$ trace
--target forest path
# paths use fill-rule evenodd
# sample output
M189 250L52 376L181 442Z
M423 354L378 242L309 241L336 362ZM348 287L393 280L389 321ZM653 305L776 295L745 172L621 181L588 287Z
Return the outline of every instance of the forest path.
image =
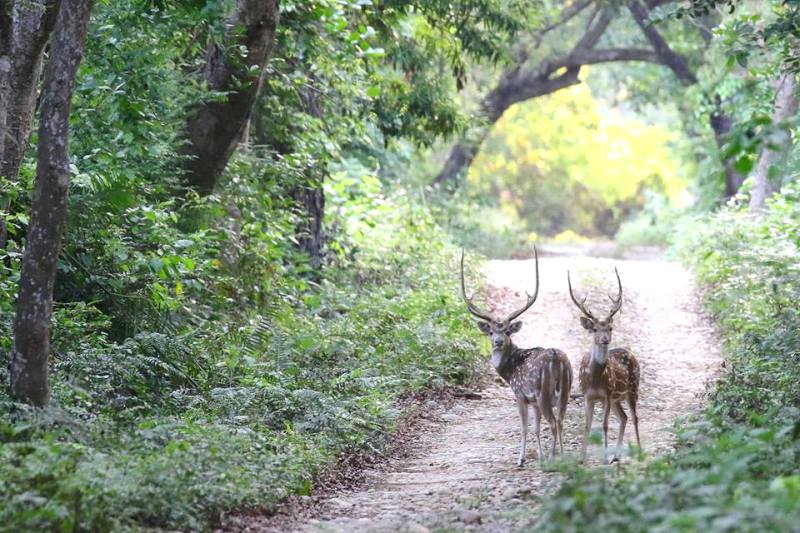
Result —
M339 493L319 506L315 518L297 526L297 531L312 532L332 531L409 532L442 531L506 531L518 529L529 522L539 498L559 487L561 474L544 471L536 459L536 445L529 446L528 461L523 468L516 468L519 436L518 413L509 387L493 381L480 393L481 399L460 399L447 410L420 420L410 454L367 473L365 484L350 492ZM609 308L607 292L616 291L613 267L618 266L624 287L624 304L615 328L612 346L630 346L641 361L642 379L639 411L642 444L646 454L660 454L671 449L673 420L700 408L699 394L719 364L719 343L709 319L704 315L691 275L676 263L659 260L626 261L580 256L540 258L542 284L538 301L522 318L524 326L514 339L519 346L559 347L571 358L575 377L572 393L578 395L577 371L582 354L589 349L589 336L579 325L577 310L569 299L566 284L566 268L570 268L576 293L590 290L589 307L601 314ZM533 291L534 265L533 260L489 261L486 271L488 304L495 314L506 313L524 300L523 290ZM572 398L566 418L565 456L577 458L582 440L583 397ZM590 445L591 461L600 463L601 447ZM546 451L550 446L549 429L543 420L542 434ZM617 423L612 414L610 440L616 436ZM631 442L634 430L629 422L625 442ZM597 410L593 424L598 428L601 418Z

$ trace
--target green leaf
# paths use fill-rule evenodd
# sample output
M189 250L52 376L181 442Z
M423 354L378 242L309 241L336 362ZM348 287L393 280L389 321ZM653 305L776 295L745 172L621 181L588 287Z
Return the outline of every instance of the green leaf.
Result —
M734 167L737 171L743 174L748 174L752 169L754 165L754 162L752 158L748 156L743 156L735 161Z

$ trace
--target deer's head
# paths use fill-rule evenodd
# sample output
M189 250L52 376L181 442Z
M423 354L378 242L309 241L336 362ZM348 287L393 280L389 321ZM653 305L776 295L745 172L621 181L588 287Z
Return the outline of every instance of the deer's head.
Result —
M618 294L616 298L609 294L608 296L612 303L612 307L608 315L604 318L600 319L593 315L586 305L586 296L579 302L574 295L571 284L570 276L568 271L568 283L570 295L572 300L582 313L580 320L582 327L593 334L593 340L595 347L600 348L599 350L593 350L593 355L601 365L605 363L608 347L611 341L613 328L613 317L620 310L622 303L622 287L620 278L616 267L615 272L618 283Z
M519 316L532 306L538 296L539 282L538 253L534 247L536 279L536 288L533 296L526 292L527 300L522 307L512 312L503 319L496 320L488 313L479 309L472 301L472 297L467 297L464 278L464 252L462 248L461 265L461 286L462 296L467 306L468 311L479 320L477 324L480 330L490 338L493 351L507 352L513 345L510 336L521 330L522 322L516 320Z

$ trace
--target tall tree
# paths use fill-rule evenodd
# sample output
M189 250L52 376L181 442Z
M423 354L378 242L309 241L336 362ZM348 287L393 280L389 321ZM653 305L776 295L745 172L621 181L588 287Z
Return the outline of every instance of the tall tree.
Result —
M632 16L653 48L658 57L661 64L670 69L678 80L685 86L690 86L698 83L698 78L691 70L685 57L673 51L671 47L657 29L649 20L650 15L648 7L639 0L635 0L628 3L628 8ZM722 150L733 123L722 108L721 99L717 93L711 97L714 103L713 110L708 117L709 123L714 133L714 137L718 148ZM725 175L725 196L730 197L736 194L744 181L745 176L735 169L732 161L721 161Z
M13 7L11 2L6 0L0 0L0 166L4 161L4 140L7 135L7 128L8 106L10 96L11 56L11 41L12 19ZM0 232L3 229L2 220L0 220ZM4 175L0 171L0 176Z
M37 174L19 286L10 370L12 395L17 399L38 406L44 406L49 400L48 367L51 319L56 268L66 216L67 199L70 180L69 169L69 120L76 73L83 54L87 26L94 0L61 0L57 16L51 48L43 85L38 140Z
M526 53L521 54L519 62L501 76L497 85L485 98L482 105L482 126L472 131L469 137L461 140L454 145L441 171L433 180L434 184L450 182L462 174L469 168L490 128L500 118L507 108L516 103L551 93L579 82L578 75L582 66L607 62L630 61L646 61L662 65L670 70L681 83L687 86L696 84L698 80L685 57L673 51L668 43L649 19L651 9L673 0L650 0L646 2L635 0L627 3L627 8L651 47L646 49L634 48L595 49L611 21L609 7L600 6L592 17L593 22L568 55L545 59L534 69L524 67L529 58ZM709 116L709 123L713 131L718 147L722 148L733 123L722 109L719 97L714 95L715 109ZM544 34L574 17L591 4L586 2L578 2L568 5L563 11L559 20L540 31L537 41L541 40ZM723 161L726 178L726 197L736 193L744 179L731 162Z
M751 211L758 211L762 209L766 200L775 190L774 186L770 180L770 172L774 164L778 163L791 141L791 136L785 133L776 145L765 145L760 155L753 177L754 182L750 198L749 207ZM772 120L773 125L782 126L785 121L795 115L798 109L796 74L792 72L785 72L776 79L776 86Z
M40 80L44 50L52 32L58 10L58 2L54 0L47 0L43 2L15 2L10 8L11 25L5 33L10 59L7 83L8 90L5 105L0 104L0 123L5 124L5 132L0 139L0 175L12 181L18 177L19 171L29 140L33 123L38 85ZM0 219L0 248L4 248L8 237L8 229ZM8 210L10 204L6 201L0 204L0 210Z
M262 85L266 66L272 50L279 17L278 0L238 0L227 19L225 33L220 42L212 39L207 51L203 77L210 90L225 95L220 99L213 99L193 107L185 129L186 142L181 154L187 157L184 176L186 185L203 195L210 194L232 155L250 118L253 105Z
M317 164L309 168L306 173L306 181L293 189L291 194L300 210L300 221L297 228L297 238L300 249L308 254L311 268L316 273L322 265L323 253L323 225L325 198L323 186L328 171L325 164ZM308 115L317 119L323 119L323 110L320 103L320 94L317 88L310 85L300 91L303 108Z
M508 108L517 103L551 93L580 82L578 76L583 66L608 62L627 61L642 61L657 62L657 56L652 50L632 47L603 49L596 48L612 20L612 10L600 5L591 16L586 31L568 53L548 58L540 62L534 67L529 67L529 51L520 51L514 64L502 74L497 84L482 101L481 108L480 124L453 146L442 170L433 180L434 185L451 182L468 169L492 126ZM558 25L564 24L589 6L587 2L579 2L568 6L564 9L558 22L547 27L537 35L537 40Z

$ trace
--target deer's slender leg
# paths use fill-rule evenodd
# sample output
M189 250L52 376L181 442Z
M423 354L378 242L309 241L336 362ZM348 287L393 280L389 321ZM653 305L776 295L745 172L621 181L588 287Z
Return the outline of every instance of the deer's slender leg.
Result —
M563 387L560 393L559 402L558 420L559 438L560 452L563 456L564 450L563 440L563 436L564 428L563 423L565 416L567 407L567 403L569 398L569 387L567 387L565 391Z
M612 400L607 396L604 402L603 422L604 444L604 448L608 448L608 429L611 401Z
M628 403L631 411L632 421L634 426L636 437L637 442L637 446L641 447L638 424L637 403L637 398L633 396L628 396Z
M595 401L585 397L585 429L582 453L582 456L585 460L589 437L591 432L592 422Z
M558 441L558 422L556 417L548 419L548 424L551 430L553 440L551 453L551 457L555 459L557 449Z
M544 457L543 449L541 443L541 437L540 433L541 425L541 411L536 403L530 405L533 410L534 420L534 431L537 439L538 455L540 462Z
M612 407L613 407L615 414L619 420L619 428L617 440L615 445L619 448L622 446L624 433L628 417L626 415L620 401L618 401L613 403Z
M524 398L517 399L521 422L521 436L520 453L518 461L518 466L522 466L524 464L526 453L528 426L528 417L529 409L528 404ZM538 435L538 423L537 425L537 437Z

